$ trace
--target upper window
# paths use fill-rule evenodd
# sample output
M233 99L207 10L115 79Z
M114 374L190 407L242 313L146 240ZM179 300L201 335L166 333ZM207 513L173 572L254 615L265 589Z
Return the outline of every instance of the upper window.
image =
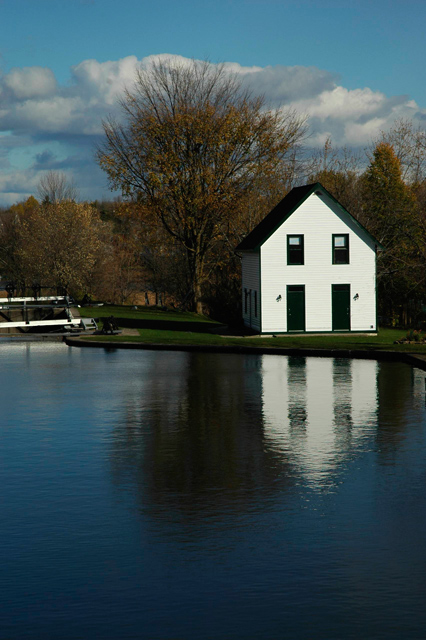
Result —
M333 234L332 238L333 256L333 264L349 264L349 234Z
M304 235L287 235L287 265L304 265Z

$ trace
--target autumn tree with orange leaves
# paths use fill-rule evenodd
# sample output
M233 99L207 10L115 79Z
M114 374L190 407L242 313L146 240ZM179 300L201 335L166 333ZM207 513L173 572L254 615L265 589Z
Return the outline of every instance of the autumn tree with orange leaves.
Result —
M305 134L305 118L290 110L267 110L263 98L252 96L225 67L197 61L181 63L158 60L150 69L138 69L134 86L126 91L121 101L123 121L109 120L104 123L105 139L97 153L98 163L107 173L111 188L120 189L125 197L145 203L171 237L183 247L186 256L194 310L203 313L203 295L211 267L210 259L216 242L221 240L226 225L244 199L261 179L282 175L284 165Z
M98 212L88 204L79 204L69 201L54 204L45 204L35 207L18 221L18 233L19 241L16 253L27 284L37 282L45 286L58 287L76 296L84 292L91 292L93 287L93 274L98 261L103 257L109 237L108 225L100 220Z

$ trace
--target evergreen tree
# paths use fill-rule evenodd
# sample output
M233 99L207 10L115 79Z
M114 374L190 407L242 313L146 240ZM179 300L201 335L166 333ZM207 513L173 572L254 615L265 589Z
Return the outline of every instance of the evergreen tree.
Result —
M394 317L399 314L401 320L401 309L410 301L422 296L424 285L424 235L415 197L402 178L401 166L392 146L386 142L380 142L375 147L370 164L363 177L364 192L363 215L363 222L374 236L384 245L385 249L378 257L378 279L379 309L381 314Z

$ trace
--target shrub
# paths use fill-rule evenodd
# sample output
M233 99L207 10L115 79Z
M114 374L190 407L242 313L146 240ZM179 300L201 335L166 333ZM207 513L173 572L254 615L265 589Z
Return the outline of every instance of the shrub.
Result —
M406 336L406 340L410 342L424 342L424 336L421 330L417 331L417 330L410 329L407 333Z

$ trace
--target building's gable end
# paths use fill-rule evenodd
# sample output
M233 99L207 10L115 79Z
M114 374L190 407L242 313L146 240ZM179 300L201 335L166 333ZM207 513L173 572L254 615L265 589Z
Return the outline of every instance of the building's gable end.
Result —
M380 249L384 248L368 231L343 205L319 183L315 183L309 185L293 188L289 193L248 235L237 247L235 251L257 251L289 218L313 193L327 198L341 211L343 216L357 228L361 237L368 237L373 244Z
M373 244L380 250L384 250L383 245L357 220L340 202L319 183L317 183L318 187L318 191L321 191L342 211L343 215L348 217L358 229L361 237L364 235L368 237Z
M355 234L368 246L373 250L376 248L383 248L381 244L369 233L365 227L358 222L334 197L325 190L323 191L321 199L331 212L345 224L350 231ZM316 192L317 197L320 197L318 192Z
M311 194L319 183L293 188L285 198L279 202L276 206L248 235L236 248L236 251L257 251L266 241L294 212Z

